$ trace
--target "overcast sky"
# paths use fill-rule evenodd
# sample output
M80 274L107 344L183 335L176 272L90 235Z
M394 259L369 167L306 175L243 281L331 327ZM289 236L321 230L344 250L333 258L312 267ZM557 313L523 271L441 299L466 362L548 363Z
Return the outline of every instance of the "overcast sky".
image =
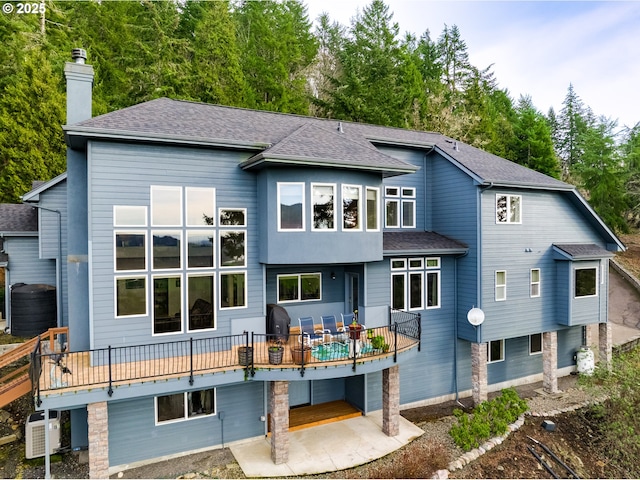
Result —
M425 0L385 0L402 34L408 31L419 36L428 29L433 40L437 40L445 25L457 25L467 46L471 63L482 70L492 64L500 88L507 89L515 101L522 95L530 95L536 108L546 115L551 106L559 113L570 83L585 105L591 107L595 114L618 120L620 126L633 126L640 121L640 1L516 1L452 0L445 1ZM322 12L327 12L331 20L349 26L357 11L370 4L372 0L306 0L310 20L315 21Z

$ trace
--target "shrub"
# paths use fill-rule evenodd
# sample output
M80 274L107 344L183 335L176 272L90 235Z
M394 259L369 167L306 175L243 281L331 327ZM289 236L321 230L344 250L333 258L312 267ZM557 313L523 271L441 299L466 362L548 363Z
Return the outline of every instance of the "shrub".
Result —
M502 389L501 395L490 401L482 402L473 410L472 414L467 414L456 408L453 413L457 421L450 429L450 433L454 441L458 446L466 451L476 448L485 441L493 437L506 433L508 425L516 421L520 415L527 411L528 407L526 400L521 399L514 388Z

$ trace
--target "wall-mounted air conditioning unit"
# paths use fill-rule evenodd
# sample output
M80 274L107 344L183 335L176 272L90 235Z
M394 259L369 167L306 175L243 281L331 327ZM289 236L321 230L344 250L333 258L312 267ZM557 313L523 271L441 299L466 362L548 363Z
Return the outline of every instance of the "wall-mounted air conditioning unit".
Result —
M25 447L26 451L25 458L30 459L44 456L46 452L45 447L45 432L46 422L44 416L44 412L37 412L30 415L27 421L25 429ZM51 410L49 413L49 443L50 449L49 454L52 454L61 447L61 431L60 412Z

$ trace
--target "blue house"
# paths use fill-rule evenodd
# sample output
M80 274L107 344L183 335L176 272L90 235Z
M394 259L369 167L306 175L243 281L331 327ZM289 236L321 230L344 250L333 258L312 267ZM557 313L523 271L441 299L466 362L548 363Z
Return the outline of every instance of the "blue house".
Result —
M121 466L219 446L224 438L228 442L270 435L274 463L286 462L289 450L288 433L290 408L336 401L348 403L364 414L382 410L384 433L396 436L400 409L466 396L482 402L489 391L542 379L547 390L557 391L557 377L575 371L574 353L597 333L599 347L606 356L612 350L607 315L608 259L624 247L574 187L440 134L173 100L162 98L91 118L92 67L79 58L65 67L68 86L67 173L24 197L55 218L60 211L64 237L58 244L56 222L41 224L39 240L59 262L63 310L59 323L68 327L68 348L64 360L72 375L51 367L44 351L35 395L41 409L71 410L73 447L89 447L91 477L105 477ZM279 340L284 348L281 360L267 360L268 347ZM275 310L291 320L275 328L268 320ZM333 318L341 329L327 329L321 318ZM306 335L299 320L310 317L313 328Z

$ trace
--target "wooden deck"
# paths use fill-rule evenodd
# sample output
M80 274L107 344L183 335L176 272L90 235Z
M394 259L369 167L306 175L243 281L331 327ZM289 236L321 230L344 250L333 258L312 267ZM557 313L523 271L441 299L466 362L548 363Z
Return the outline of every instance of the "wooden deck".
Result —
M334 422L340 421L361 416L362 412L347 402L340 400L314 405L310 405L291 408L289 414L289 431L294 431Z

